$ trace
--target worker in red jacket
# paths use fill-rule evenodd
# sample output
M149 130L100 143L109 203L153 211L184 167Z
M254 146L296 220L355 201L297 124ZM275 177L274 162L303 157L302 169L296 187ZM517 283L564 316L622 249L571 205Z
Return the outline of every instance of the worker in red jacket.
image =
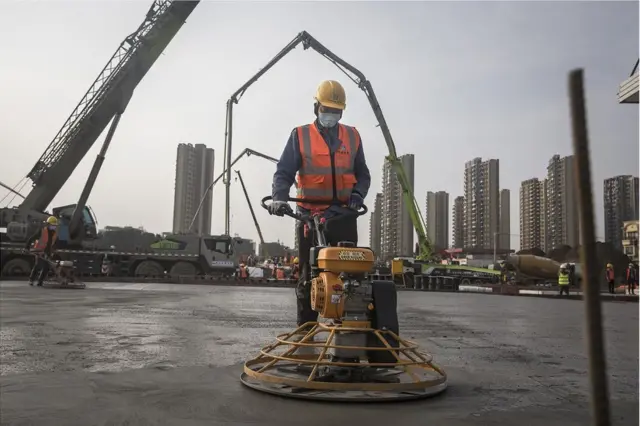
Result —
M633 295L635 294L635 287L638 283L638 272L635 265L631 262L628 266L626 273L626 277L628 294Z
M615 294L615 276L613 266L610 262L606 265L605 276L606 280L608 284L609 292L611 294Z
M48 276L50 264L48 259L52 256L54 247L57 240L57 233L58 219L54 216L50 216L47 220L45 225L28 239L26 243L26 249L31 249L35 256L35 261L29 279L29 285L33 286L34 281L38 276L37 286L42 286L44 279Z

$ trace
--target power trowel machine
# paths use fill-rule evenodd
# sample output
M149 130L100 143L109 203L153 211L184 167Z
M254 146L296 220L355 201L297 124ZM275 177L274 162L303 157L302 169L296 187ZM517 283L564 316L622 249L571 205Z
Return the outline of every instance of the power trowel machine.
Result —
M435 395L445 390L447 386L446 373L432 362L432 357L420 351L415 343L402 339L399 335L395 284L391 281L372 280L368 276L374 265L374 252L369 248L356 246L350 242L341 242L334 246L328 246L325 231L338 216L326 219L319 213L304 214L287 211L285 215L305 223L314 236L315 245L310 252L310 278L311 308L320 314L319 322L307 322L291 332L277 336L276 342L263 348L257 357L246 362L241 379L244 384L257 390L289 397L339 401L373 401L414 399ZM361 210L355 211L344 208L345 213L360 216L368 212L364 205ZM270 196L263 199L261 205L266 209ZM303 200L289 198L294 202Z

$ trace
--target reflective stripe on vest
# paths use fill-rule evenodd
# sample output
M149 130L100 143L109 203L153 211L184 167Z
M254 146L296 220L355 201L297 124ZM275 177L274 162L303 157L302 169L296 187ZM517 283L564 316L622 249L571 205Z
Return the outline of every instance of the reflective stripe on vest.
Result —
M558 278L558 285L568 285L569 283L569 274L567 273L563 274L561 272Z
M47 245L48 239L48 229L49 228L45 227L41 230L41 233L39 239L35 241L33 248L33 249L37 251L41 251L45 250ZM55 231L53 231L52 240L52 245L55 243L57 235Z
M309 125L298 127L297 132L302 160L302 164L298 174L298 198L331 202L334 197L334 178L331 163L331 153L328 145L314 123ZM356 182L354 173L355 157L360 144L360 139L356 130L352 127L338 124L338 138L342 143L334 154L335 182L336 196L338 200L347 203ZM307 209L326 209L329 205L322 205L298 202L300 206Z

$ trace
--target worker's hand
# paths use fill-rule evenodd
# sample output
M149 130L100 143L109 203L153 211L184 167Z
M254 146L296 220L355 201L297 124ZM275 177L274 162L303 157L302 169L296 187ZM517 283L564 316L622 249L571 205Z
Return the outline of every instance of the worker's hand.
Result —
M271 215L284 216L285 213L291 213L293 212L291 208L287 202L283 201L273 201L269 206L269 212Z
M361 208L364 202L363 197L359 194L355 192L352 192L352 193L349 200L349 208L357 211Z

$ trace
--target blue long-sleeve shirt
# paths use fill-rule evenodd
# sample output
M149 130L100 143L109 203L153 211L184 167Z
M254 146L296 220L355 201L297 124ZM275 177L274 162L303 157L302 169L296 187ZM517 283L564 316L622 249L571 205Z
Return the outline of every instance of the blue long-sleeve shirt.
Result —
M272 192L272 196L275 201L284 201L288 199L291 186L294 184L296 176L302 165L302 156L300 151L297 131L294 129L291 134L277 165L277 169L273 177ZM371 179L370 172L366 162L362 144L361 142L355 157L354 168L354 172L357 183L354 185L353 192L360 194L364 200L367 195L370 187ZM338 126L334 126L333 128L325 129L316 121L318 128L333 155L342 144L338 138ZM326 218L327 217L342 213L345 209L338 206L331 206L325 213ZM303 210L299 206L298 210Z

